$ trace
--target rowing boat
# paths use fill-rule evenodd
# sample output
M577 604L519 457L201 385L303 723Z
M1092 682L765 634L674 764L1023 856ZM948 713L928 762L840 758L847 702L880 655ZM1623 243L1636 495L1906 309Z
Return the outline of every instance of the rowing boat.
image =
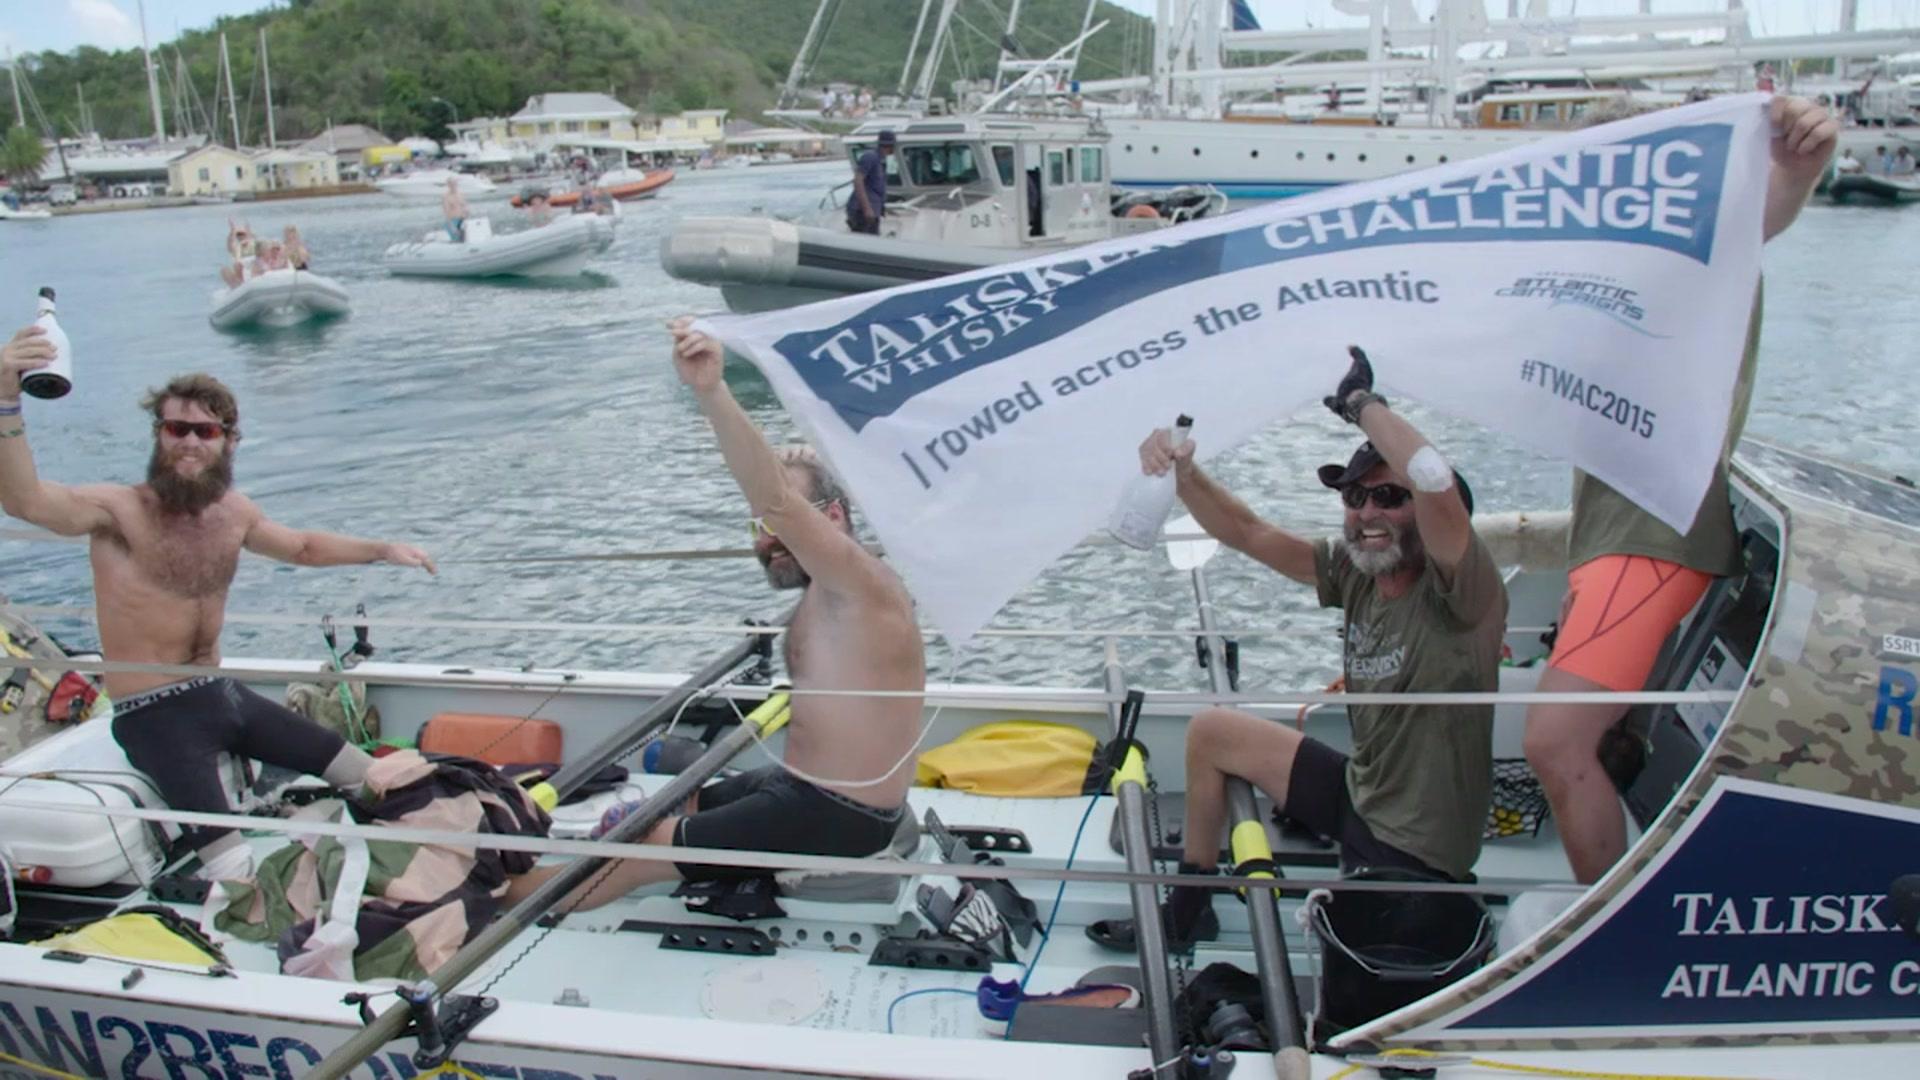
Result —
M57 732L0 767L0 847L26 836L89 830L113 875L95 885L17 882L21 927L0 950L0 1051L17 1075L411 1076L432 1073L533 1078L659 1076L1115 1077L1121 1075L1371 1077L1379 1066L1437 1068L1442 1077L1494 1076L1507 1065L1560 1076L1856 1077L1905 1075L1920 1049L1919 879L1920 765L1912 714L1920 652L1920 495L1909 481L1747 440L1732 469L1745 572L1716 584L1677 635L1632 721L1651 747L1650 763L1623 795L1635 829L1629 854L1592 889L1574 887L1550 822L1487 842L1471 885L1393 884L1340 877L1328 846L1266 826L1238 828L1230 861L1246 865L1264 843L1280 877L1249 880L1247 903L1218 902L1223 934L1184 958L1147 943L1138 958L1099 952L1081 931L1095 920L1129 916L1166 876L1181 817L1183 720L1205 701L1230 701L1345 748L1341 695L1243 686L1229 674L1260 634L1201 623L1211 689L1138 689L1118 663L1090 648L1086 687L932 684L927 695L927 746L1006 718L1053 720L1110 741L1128 724L1145 750L1095 795L1019 798L917 786L908 797L922 830L889 856L862 861L677 850L673 855L785 868L776 913L738 923L652 889L588 914L516 908L474 943L499 942L403 987L286 976L271 944L227 943L225 968L61 953L30 943L51 929L123 905L154 903L177 866L166 839L193 816L165 810L124 763L99 719ZM701 627L722 643L706 672L681 674L472 668L369 660L352 669L389 736L410 737L438 713L478 713L557 720L571 767L626 760L670 723L711 743L695 767L759 766L782 745L755 720L778 695L739 628ZM1348 1025L1329 1022L1353 963L1382 960L1350 939L1301 929L1379 895L1480 897L1499 941L1485 963L1393 1011ZM1494 756L1513 760L1565 570L1542 560L1541 516L1483 528L1509 570L1511 666L1502 668ZM1007 956L935 930L924 913L967 882L1000 876L1036 905L1038 927ZM1259 975L1261 1050L1222 1040L1238 1023L1188 1023L1175 1001L1217 962ZM548 860L662 853L626 845L618 828L604 840L406 834L399 839L535 848ZM223 670L266 694L327 676L329 661L229 659ZM1032 999L1003 1014L1021 987L1036 996L1087 984L1133 986L1137 1005L1100 1009ZM300 834L397 835L363 827L252 817L262 855ZM1205 600L1207 551L1176 541L1167 554ZM1171 628L1138 635L1192 660L1194 630ZM631 775L652 803L674 795L675 776ZM159 900L195 923L204 912L192 900ZM37 669L99 668L76 658L44 658ZM367 619L374 632L407 629L409 619ZM72 615L61 609L13 608L27 619ZM670 633L670 627L613 626L602 633ZM595 810L560 808L575 828Z

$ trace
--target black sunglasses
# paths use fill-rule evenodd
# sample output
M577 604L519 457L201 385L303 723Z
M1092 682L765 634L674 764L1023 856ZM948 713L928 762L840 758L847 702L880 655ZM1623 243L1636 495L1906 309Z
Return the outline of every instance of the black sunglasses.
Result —
M1341 488L1341 497L1346 506L1353 509L1360 509L1370 498L1376 507L1387 510L1394 509L1406 503L1411 497L1411 493L1407 488L1394 484L1383 484L1371 487L1355 483Z

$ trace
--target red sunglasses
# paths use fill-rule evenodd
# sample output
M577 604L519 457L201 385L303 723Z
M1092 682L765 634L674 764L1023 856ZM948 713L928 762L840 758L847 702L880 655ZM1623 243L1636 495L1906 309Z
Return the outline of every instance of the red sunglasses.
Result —
M227 425L211 422L194 422L179 420L162 420L156 422L155 429L177 439L183 439L190 435L197 436L202 442L210 442L224 437L231 430Z

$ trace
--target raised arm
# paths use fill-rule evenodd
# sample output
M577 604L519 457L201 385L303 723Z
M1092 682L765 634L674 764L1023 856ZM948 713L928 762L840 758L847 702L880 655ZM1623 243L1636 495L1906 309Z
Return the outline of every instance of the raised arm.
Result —
M1163 476L1169 467L1174 470L1177 494L1203 529L1226 546L1247 555L1294 580L1310 584L1317 580L1311 543L1268 523L1207 475L1193 462L1194 443L1190 437L1175 448L1167 429L1156 429L1139 448L1143 473Z
M714 431L725 462L747 500L753 515L763 521L815 582L832 591L848 593L895 586L883 566L846 531L809 502L807 493L799 489L764 437L732 395L722 378L724 348L718 341L690 329L691 319L683 318L672 323L674 365L683 382L691 388Z
M40 328L31 326L18 331L0 351L0 507L6 514L64 536L86 535L111 526L113 520L105 502L93 494L92 489L78 490L39 479L28 443L20 395L21 374L47 366L56 354Z
M1824 108L1804 98L1776 96L1770 104L1770 118L1776 133L1771 142L1772 159L1765 211L1764 238L1769 240L1785 230L1795 220L1822 176L1837 144L1839 124Z
M259 508L248 502L254 519L242 541L248 551L279 561L302 566L335 566L385 562L400 566L419 567L437 575L437 568L425 551L412 545L371 540L312 530L297 530L270 520Z
M1353 363L1333 396L1324 401L1333 412L1359 427L1392 471L1409 482L1420 537L1443 580L1451 581L1472 540L1472 519L1457 489L1451 466L1412 424L1392 411L1386 400L1373 392L1373 372L1365 353L1357 346L1348 346Z

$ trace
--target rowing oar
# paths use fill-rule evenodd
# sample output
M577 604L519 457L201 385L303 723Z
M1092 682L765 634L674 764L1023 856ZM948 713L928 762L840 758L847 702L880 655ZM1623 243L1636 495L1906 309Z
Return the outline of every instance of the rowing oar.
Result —
M723 676L755 652L767 655L771 647L771 635L748 634L743 640L714 659L679 686L649 706L633 722L610 736L594 749L571 764L563 767L547 780L532 787L528 793L549 813L567 796L609 764L618 760L670 722L687 700ZM791 609L772 625L784 626L792 616Z
M1305 1047L1299 1004L1273 893L1249 889L1246 900L1264 1014L1275 1048L1273 1063L1278 1080L1308 1080L1313 1069ZM1166 554L1175 569L1190 571L1203 637L1205 663L1215 693L1233 693L1203 566L1219 550L1217 540L1169 541ZM1243 779L1227 775L1225 785L1231 827L1230 844L1236 874L1246 867L1246 876L1273 878L1275 862L1250 784ZM1169 524L1166 532L1177 534L1199 532L1197 522L1189 515Z
M498 917L413 990L413 999L433 1004L577 888L613 863L608 857L575 858L513 908ZM693 793L750 743L778 731L789 717L789 695L777 692L747 715L746 719L601 838L608 843L640 842L658 822L678 810ZM545 785L556 801L612 761L669 718L688 697L721 676L768 640L765 635L751 635L749 640L715 660L573 766L560 771ZM405 1000L381 1013L306 1075L324 1080L340 1080L391 1041L404 1035L415 1005Z
M1127 869L1131 873L1153 872L1153 838L1147 823L1146 800L1150 798L1145 750L1134 737L1144 696L1139 692L1126 693L1125 676L1112 639L1108 639L1104 677L1107 691L1127 694L1123 705L1108 705L1113 741L1111 752L1120 758L1110 778L1110 788L1117 801L1116 824ZM1181 1053L1174 1012L1175 1003L1165 929L1161 917L1158 886L1136 882L1129 886L1147 1025L1147 1039L1153 1062L1175 1061Z

